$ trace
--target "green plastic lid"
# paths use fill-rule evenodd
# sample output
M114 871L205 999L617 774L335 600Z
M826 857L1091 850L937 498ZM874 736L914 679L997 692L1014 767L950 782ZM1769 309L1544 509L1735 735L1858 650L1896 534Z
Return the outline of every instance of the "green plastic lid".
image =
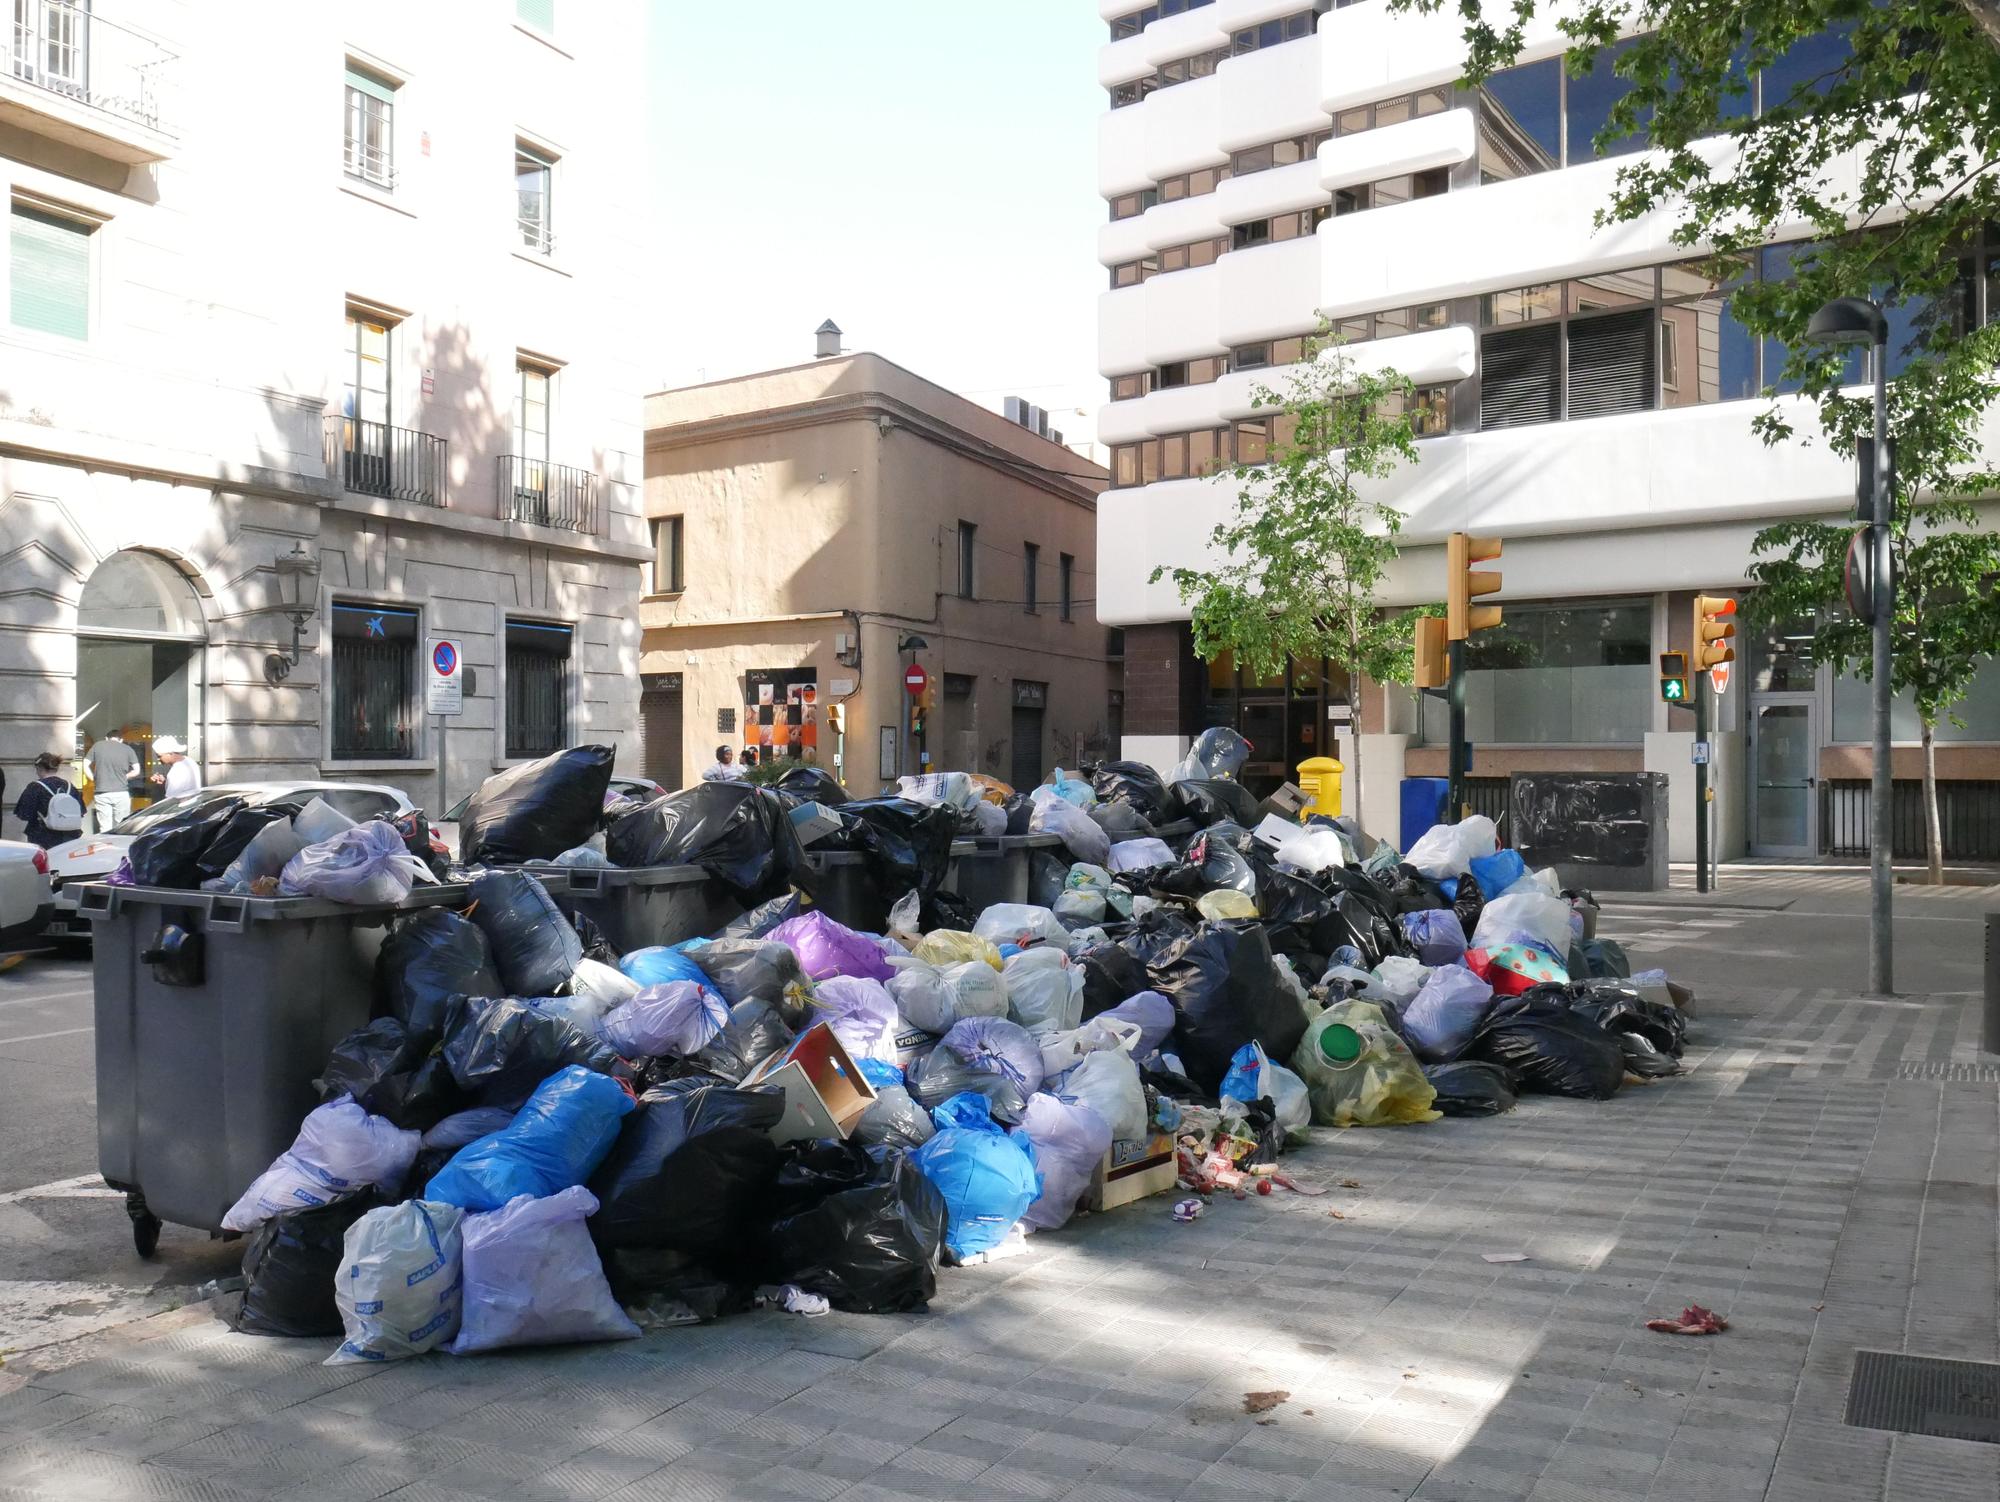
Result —
M1351 1026L1336 1023L1324 1028L1319 1039L1320 1051L1326 1060L1335 1064L1348 1064L1358 1058L1363 1048L1362 1038Z

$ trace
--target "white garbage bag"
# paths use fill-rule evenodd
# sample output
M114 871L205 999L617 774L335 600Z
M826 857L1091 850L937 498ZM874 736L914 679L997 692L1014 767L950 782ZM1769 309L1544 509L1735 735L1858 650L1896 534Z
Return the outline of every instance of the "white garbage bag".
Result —
M1033 1143L1036 1168L1041 1176L1041 1191L1023 1215L1022 1224L1031 1229L1057 1229L1071 1217L1113 1141L1110 1126L1094 1108L1085 1102L1064 1100L1041 1091L1028 1098L1020 1123L1010 1134Z
M886 985L905 1022L930 1034L942 1034L960 1019L971 1016L1005 1016L1008 998L1001 973L981 959L940 967L912 958L890 960L894 973Z
M244 1232L283 1212L322 1206L372 1186L391 1194L399 1190L421 1146L421 1134L369 1113L347 1094L308 1112L293 1143L241 1195L222 1220L222 1230Z
M1400 1005L1414 998L1429 978L1430 968L1413 958L1391 955L1383 958L1372 973L1377 984L1371 989L1372 994L1386 997Z
M1274 850L1277 861L1314 874L1330 868L1344 867L1353 860L1353 853L1343 835L1331 826L1321 824L1307 827L1283 842Z
M311 896L359 906L394 906L408 896L415 881L435 879L426 865L408 852L394 826L376 819L305 847L284 866L279 885L282 896Z
M1435 825L1422 836L1404 857L1404 861L1424 875L1440 880L1465 875L1472 859L1493 855L1498 848L1497 827L1491 819L1481 815L1471 815L1458 823Z
M443 1346L458 1333L462 1311L462 1225L466 1213L457 1206L418 1199L367 1212L344 1235L344 1254L336 1275L335 1296L347 1337L325 1365L387 1361L416 1356Z
M600 1018L639 994L641 984L614 967L586 957L579 960L570 980L564 989L568 995L589 1002Z
M1031 832L1059 835L1075 860L1102 867L1109 861L1110 841L1107 831L1078 807L1058 795L1037 801L1030 822Z
M976 922L972 932L998 946L1009 943L1022 947L1037 943L1049 944L1067 951L1072 947L1072 936L1049 908L1022 904L995 904L985 909Z
M1109 870L1115 874L1173 864L1175 857L1170 847L1162 840L1152 837L1117 842L1111 846L1108 863Z
M1037 1034L1068 1031L1077 1027L1081 1020L1085 974L1082 968L1072 965L1061 950L1037 947L1007 958L1001 975L1007 992L1009 1015L1022 1026Z
M1510 941L1512 933L1524 933L1544 945L1560 960L1566 960L1571 942L1571 908L1563 899L1538 892L1513 892L1485 903L1470 943L1474 949L1490 949Z
M699 1052L727 1025L730 1010L718 994L694 982L681 980L639 988L633 997L604 1018L599 1033L622 1057L634 1059L656 1057L684 1058Z
M313 844L328 840L356 826L356 821L341 813L319 797L314 797L293 820L294 830L303 844Z
M1053 1092L1062 1099L1090 1105L1110 1125L1114 1141L1143 1140L1148 1134L1148 1119L1144 1091L1136 1063L1126 1054L1117 1050L1100 1050L1089 1053L1059 1081L1053 1084Z
M598 1207L598 1200L583 1186L572 1186L545 1198L520 1195L495 1211L467 1216L462 1225L463 1311L457 1335L448 1348L455 1355L512 1347L637 1338L643 1333L623 1312L612 1293L585 1221Z

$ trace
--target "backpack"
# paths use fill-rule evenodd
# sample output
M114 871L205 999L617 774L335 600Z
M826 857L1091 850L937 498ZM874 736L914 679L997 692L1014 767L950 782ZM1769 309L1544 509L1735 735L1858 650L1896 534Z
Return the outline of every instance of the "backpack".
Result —
M42 815L41 822L50 830L63 833L79 832L83 827L83 805L73 790L65 783L57 790L52 790L48 804Z

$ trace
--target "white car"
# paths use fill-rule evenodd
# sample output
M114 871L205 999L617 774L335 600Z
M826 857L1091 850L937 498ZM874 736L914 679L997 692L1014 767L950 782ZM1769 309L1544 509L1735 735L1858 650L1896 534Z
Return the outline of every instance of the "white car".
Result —
M299 780L216 785L148 805L103 834L87 834L48 850L47 858L53 905L47 928L49 937L64 941L88 940L90 923L80 915L72 886L103 879L117 869L135 839L153 827L197 805L221 797L240 797L253 806L300 797L319 797L338 812L359 823L379 816L398 817L412 811L413 805L401 791L385 785ZM431 831L434 842L438 833L434 824Z
M32 843L0 840L0 951L15 948L37 937L50 921L52 900L48 858L44 851Z

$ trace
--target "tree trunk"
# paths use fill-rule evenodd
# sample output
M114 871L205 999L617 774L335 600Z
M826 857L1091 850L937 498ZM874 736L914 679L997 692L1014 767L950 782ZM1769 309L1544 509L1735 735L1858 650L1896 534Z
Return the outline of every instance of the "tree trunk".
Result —
M1350 678L1350 763L1344 771L1344 787L1351 787L1352 791L1343 793L1343 811L1353 817L1358 827L1363 823L1361 818L1362 776L1360 682L1358 673L1354 673Z
M1932 885L1943 885L1943 857L1936 771L1934 727L1928 720L1922 724L1922 745L1924 761L1923 782L1928 860L1928 879Z

